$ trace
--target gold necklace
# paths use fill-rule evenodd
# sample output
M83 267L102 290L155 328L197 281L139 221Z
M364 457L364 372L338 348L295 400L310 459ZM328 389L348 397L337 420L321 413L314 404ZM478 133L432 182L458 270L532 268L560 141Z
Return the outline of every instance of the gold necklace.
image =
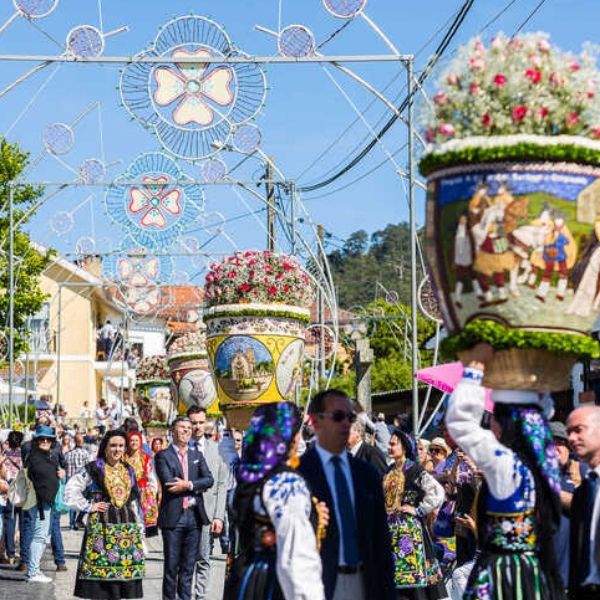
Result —
M131 490L131 482L128 470L122 462L118 462L115 466L112 466L105 461L105 485L111 501L118 509L122 508L130 496Z
M401 507L404 494L405 482L405 476L402 465L396 466L385 475L383 484L384 488L385 506L387 514L392 514L400 512Z

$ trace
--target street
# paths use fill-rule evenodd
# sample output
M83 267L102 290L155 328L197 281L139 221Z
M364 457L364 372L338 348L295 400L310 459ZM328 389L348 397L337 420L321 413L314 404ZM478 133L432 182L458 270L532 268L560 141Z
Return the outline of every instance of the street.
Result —
M0 600L61 600L73 598L73 592L80 546L83 536L83 531L71 531L64 524L69 518L63 517L63 526L62 531L65 554L68 570L64 572L56 572L49 544L41 566L44 574L55 579L53 584L30 584L25 581L25 574L15 571L15 567L4 564L0 565ZM163 564L162 555L162 540L160 536L148 540L149 551L146 564L146 576L143 583L144 599L149 600L161 600L161 593ZM225 555L221 554L217 542L212 562L211 581L208 600L221 600L225 567Z

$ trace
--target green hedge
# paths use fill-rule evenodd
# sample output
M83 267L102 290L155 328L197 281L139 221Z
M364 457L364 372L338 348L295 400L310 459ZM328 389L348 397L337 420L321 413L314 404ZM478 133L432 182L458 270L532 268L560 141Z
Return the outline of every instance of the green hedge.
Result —
M544 349L563 354L570 353L578 355L582 359L598 358L600 354L600 346L597 341L588 336L574 334L530 331L519 329L510 328L491 320L476 320L466 325L461 333L445 338L441 345L441 350L444 355L450 358L456 358L458 352L473 348L477 344L483 342L490 344L494 349L499 350L514 348L527 348Z
M270 317L289 318L304 322L309 323L311 319L309 315L303 315L283 309L278 309L274 308L269 310L249 308L241 308L235 311L221 311L215 310L214 312L206 313L203 317L205 322L213 319L243 316L258 317Z
M444 152L439 154L433 153L428 154L420 161L419 166L420 173L425 177L433 172L444 168L471 163L502 162L509 161L528 161L573 162L595 166L600 166L600 151L572 144L548 145L539 145L534 143L524 142L516 145L504 146L500 145L488 148L476 147L471 147L460 150Z

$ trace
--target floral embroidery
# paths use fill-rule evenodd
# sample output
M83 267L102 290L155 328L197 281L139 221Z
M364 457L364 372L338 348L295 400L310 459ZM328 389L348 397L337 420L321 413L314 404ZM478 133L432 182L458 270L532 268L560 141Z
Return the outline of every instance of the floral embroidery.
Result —
M537 541L537 527L534 512L530 511L516 515L499 515L487 514L487 539L488 543L502 550L517 551L530 551L535 550Z

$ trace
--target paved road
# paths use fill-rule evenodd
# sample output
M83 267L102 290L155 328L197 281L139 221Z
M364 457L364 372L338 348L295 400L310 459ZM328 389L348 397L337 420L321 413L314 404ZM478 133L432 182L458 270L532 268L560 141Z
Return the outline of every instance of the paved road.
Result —
M63 600L73 598L73 593L77 563L83 532L74 532L63 526L63 539L68 570L64 572L56 572L50 548L46 551L42 565L42 569L46 575L54 579L53 584L30 584L25 581L25 576L17 571L12 567L5 565L0 565L0 600ZM147 570L143 585L144 591L144 600L161 600L162 570L163 563L162 556L162 541L160 536L149 540L149 554L147 558ZM211 582L208 600L221 600L225 567L225 557L216 549L218 555L213 556L212 563ZM64 516L63 522L67 520Z

